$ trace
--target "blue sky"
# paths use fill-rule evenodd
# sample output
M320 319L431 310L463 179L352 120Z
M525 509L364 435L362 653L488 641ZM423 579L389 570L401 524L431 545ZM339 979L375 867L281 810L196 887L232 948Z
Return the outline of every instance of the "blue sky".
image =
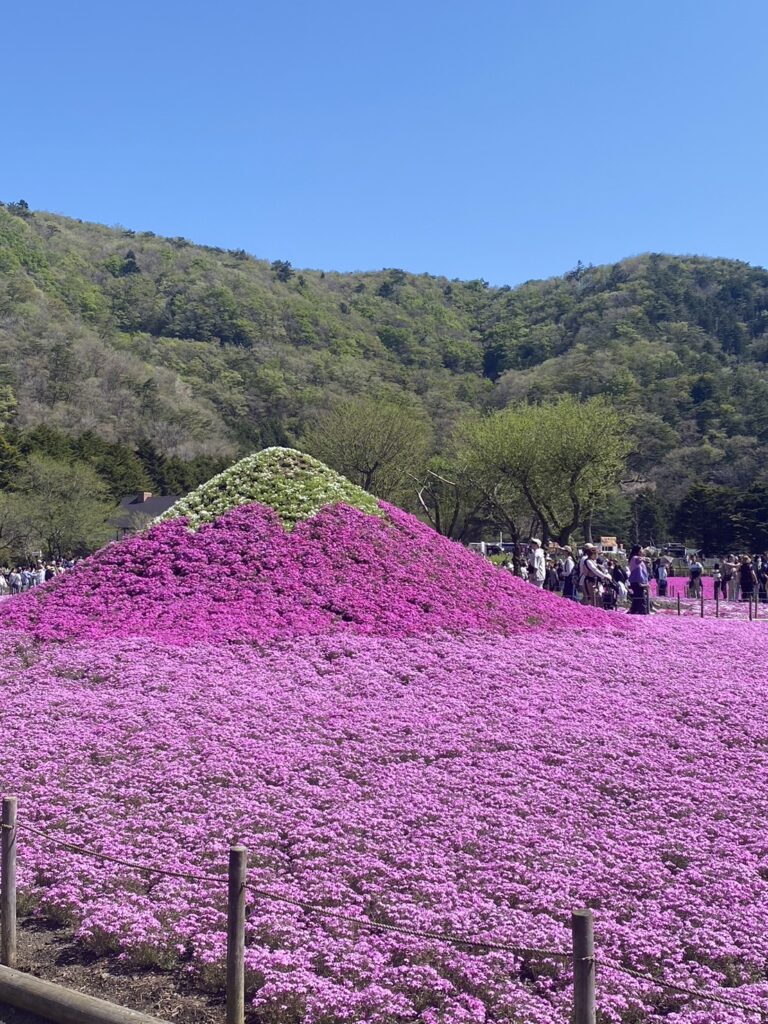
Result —
M389 267L511 284L564 272L578 261L600 263L648 250L733 257L763 265L768 261L768 206L766 202L768 5L761 0L646 0L640 3L413 0L265 3L260 0L133 0L129 4L31 2L6 13L0 84L5 101L0 156L0 198L83 218L289 260L296 266L343 270Z

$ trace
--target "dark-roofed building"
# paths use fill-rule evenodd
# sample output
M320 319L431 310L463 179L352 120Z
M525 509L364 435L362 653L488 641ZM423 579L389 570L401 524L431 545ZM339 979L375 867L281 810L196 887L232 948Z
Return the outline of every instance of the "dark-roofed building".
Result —
M179 500L179 496L156 496L149 492L141 492L124 498L120 502L119 508L112 521L116 531L116 539L135 533L146 527L150 521L163 513Z

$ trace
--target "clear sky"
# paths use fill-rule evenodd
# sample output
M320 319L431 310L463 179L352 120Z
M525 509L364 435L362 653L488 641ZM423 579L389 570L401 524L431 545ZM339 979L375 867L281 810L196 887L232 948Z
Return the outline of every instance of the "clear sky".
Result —
M0 197L76 217L289 260L296 266L343 270L392 267L503 284L562 273L580 261L602 263L645 251L721 255L764 265L768 262L768 3L762 0L645 0L641 3L561 0L385 0L293 0L165 0L29 2L4 12L0 170Z

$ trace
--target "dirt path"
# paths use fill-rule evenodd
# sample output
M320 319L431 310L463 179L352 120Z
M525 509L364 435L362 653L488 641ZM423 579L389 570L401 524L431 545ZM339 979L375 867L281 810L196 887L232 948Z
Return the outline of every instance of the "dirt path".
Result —
M188 979L180 972L166 972L128 968L114 957L96 957L83 951L67 929L44 920L26 919L19 923L19 969L54 983L128 1007L176 1024L223 1024L225 1014L223 997L209 997L190 989ZM41 1018L0 1004L0 1024L44 1024Z

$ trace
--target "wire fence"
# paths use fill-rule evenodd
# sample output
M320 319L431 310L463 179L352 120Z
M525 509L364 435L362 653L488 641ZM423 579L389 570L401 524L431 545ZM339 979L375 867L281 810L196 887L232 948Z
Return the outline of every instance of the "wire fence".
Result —
M350 913L260 887L248 884L244 848L237 846L230 849L229 871L217 874L180 871L113 856L65 839L30 824L16 821L16 798L3 798L0 837L0 964L14 968L16 957L16 925L15 902L16 837L19 832L37 836L57 847L77 855L128 868L145 874L228 887L227 1024L241 1024L244 1019L244 972L245 890L252 899L279 903L341 923L353 929L393 933L459 948L502 953L523 960L556 960L573 968L574 1003L573 1024L594 1024L596 999L595 968L602 966L652 986L697 1001L731 1008L750 1015L762 1022L768 1022L768 1006L761 1007L721 994L671 982L607 956L594 954L592 911L575 911L571 919L572 949L567 951L493 941L477 936L467 936L382 922L365 915ZM239 963L233 964L233 947ZM232 942L236 933L240 942Z

